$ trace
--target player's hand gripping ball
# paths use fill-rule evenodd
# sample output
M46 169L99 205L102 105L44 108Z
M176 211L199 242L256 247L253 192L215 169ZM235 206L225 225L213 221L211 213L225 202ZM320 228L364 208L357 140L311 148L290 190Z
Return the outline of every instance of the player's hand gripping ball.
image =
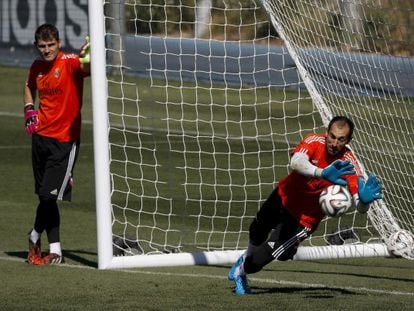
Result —
M351 195L347 188L343 186L337 185L331 185L324 189L320 195L319 199L319 203L321 208L325 215L332 217L338 217L342 215L347 212L352 205L352 200Z

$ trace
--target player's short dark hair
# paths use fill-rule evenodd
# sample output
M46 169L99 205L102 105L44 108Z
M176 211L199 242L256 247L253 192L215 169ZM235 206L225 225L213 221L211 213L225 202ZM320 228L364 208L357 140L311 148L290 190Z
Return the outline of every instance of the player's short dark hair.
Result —
M338 125L348 125L349 129L350 129L349 136L349 140L351 140L353 135L353 133L355 126L352 120L344 116L334 116L330 121L327 130L329 132L331 128L334 123L338 123Z
M59 42L59 31L54 25L46 23L41 25L37 28L37 29L35 33L35 42L33 43L37 44L39 40L41 40L46 41L55 39Z

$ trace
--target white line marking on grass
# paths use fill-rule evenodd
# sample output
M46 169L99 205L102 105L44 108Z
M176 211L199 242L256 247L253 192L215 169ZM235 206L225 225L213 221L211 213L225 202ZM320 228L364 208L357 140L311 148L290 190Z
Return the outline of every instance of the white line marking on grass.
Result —
M23 118L23 112L21 113L4 112L0 112L0 116L5 116L18 117Z
M250 281L260 283L284 285L294 286L302 288L319 288L343 290L358 292L366 292L378 294L386 294L400 296L414 296L413 292L392 291L377 289L362 287L358 287L344 286L346 287L314 283L305 283L292 281L278 280L263 278L259 278L249 277ZM140 274L162 276L168 276L188 278L204 278L222 280L227 280L227 276L198 274L180 273L163 272L122 269L115 270L118 272L134 274ZM55 267L96 270L98 269L89 266L65 264L60 264ZM0 260L26 263L24 259L19 258L0 256ZM105 270L108 271L116 271L114 270Z
M266 279L250 277L249 280L254 282L272 284L287 285L291 285L304 288L320 288L333 289L354 291L358 292L359 291L382 294L402 295L407 296L414 296L414 293L410 292L392 291L383 290L367 288L363 287L344 287L313 283L305 283L289 281L269 279ZM227 276L208 275L200 274L191 274L160 272L147 271L127 270L119 270L127 273L132 273L152 275L163 275L172 276L202 278L219 279L223 279L227 280Z
M290 281L267 279L262 279L250 278L250 280L260 282L273 284L290 285L301 287L312 288L320 288L333 289L353 291L361 291L373 293L384 294L400 295L409 296L414 296L414 293L410 292L392 291L382 290L363 287L353 287L347 286L343 287L339 286L334 286L322 284L312 283L305 283Z
M29 145L6 145L0 146L0 149L4 150L13 149L27 149L31 148L31 145L27 144Z

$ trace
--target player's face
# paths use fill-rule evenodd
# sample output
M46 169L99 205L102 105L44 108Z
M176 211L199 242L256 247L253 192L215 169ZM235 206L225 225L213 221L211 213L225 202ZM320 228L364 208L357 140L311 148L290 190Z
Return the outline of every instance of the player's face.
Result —
M335 123L334 123L326 134L326 145L327 151L329 154L334 156L340 153L350 141L349 137L350 129L348 125L340 126L339 126Z
M40 55L43 59L44 60L49 62L54 61L58 54L60 50L60 42L55 39L50 39L52 40L39 40L36 45L38 51Z

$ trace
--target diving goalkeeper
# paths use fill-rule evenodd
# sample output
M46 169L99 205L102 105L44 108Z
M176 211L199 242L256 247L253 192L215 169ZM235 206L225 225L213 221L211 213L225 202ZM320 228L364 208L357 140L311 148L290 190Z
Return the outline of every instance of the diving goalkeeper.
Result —
M330 122L325 134L308 134L293 151L291 155L290 167L293 171L286 177L281 179L275 189L261 207L249 228L249 245L247 251L237 260L228 273L228 279L235 282L235 293L241 295L251 293L247 278L247 274L258 272L266 265L274 260L284 261L293 259L299 244L313 233L324 216L318 202L320 193L331 184L347 185L353 197L355 206L360 213L366 213L370 203L382 197L382 188L377 178L371 174L365 182L352 151L346 146L352 139L354 124L350 119L342 116L336 116Z
M66 54L62 52L58 29L50 24L43 24L36 29L34 43L40 57L33 62L30 68L24 89L24 116L26 133L32 137L32 162L35 184L35 192L38 196L38 203L33 228L29 233L29 250L27 260L29 264L37 265L58 264L63 261L62 251L60 241L60 216L57 201L62 200L70 201L73 179L73 171L78 153L81 127L81 114L83 90L83 80L90 74L89 53L89 41L84 45L79 56L74 54ZM49 253L43 257L41 249L41 234L46 231L49 244ZM35 101L38 96L38 107L35 109Z

